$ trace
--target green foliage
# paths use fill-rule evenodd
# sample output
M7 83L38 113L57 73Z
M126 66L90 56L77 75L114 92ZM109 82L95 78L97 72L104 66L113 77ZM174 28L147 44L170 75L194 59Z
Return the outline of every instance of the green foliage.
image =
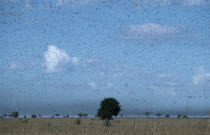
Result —
M187 120L188 117L186 113L184 116L183 114L183 118L186 118Z
M112 97L109 98L105 98L105 99L101 101L100 106L100 108L98 110L97 116L101 118L102 120L106 120L105 122L107 127L108 125L109 127L109 120L111 120L113 116L117 116L121 110L121 107L119 102L114 98L110 98Z
M19 113L17 112L12 112L11 116L15 118L17 118L19 115Z
M55 114L55 116L61 116L59 114Z
M27 123L28 121L29 120L25 119L21 122L23 123Z
M81 117L87 117L89 115L86 113L78 113L78 116Z
M181 114L177 114L177 118L180 119L182 115Z
M89 115L86 113L84 113L83 116L86 117Z
M161 117L163 115L161 113L157 113L156 115L157 117Z
M2 114L2 115L5 119L7 116L7 114Z
M167 114L166 113L165 118L170 118L170 116L171 115Z
M81 123L81 122L80 118L76 118L75 120L75 124L78 125L82 124Z
M81 117L82 117L82 113L78 113L78 116Z
M33 114L32 113L31 118L37 118L37 116Z
M145 112L145 113L147 117L147 119L150 114L150 112Z

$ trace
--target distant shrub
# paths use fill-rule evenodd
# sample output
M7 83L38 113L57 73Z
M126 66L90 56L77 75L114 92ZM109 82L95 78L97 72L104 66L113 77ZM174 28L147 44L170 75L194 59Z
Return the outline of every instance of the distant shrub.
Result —
M180 119L182 115L181 114L177 114L177 118Z
M81 122L80 118L76 118L75 120L75 124L78 125L82 124L81 123Z
M31 118L37 118L37 117L34 113L33 115L32 113Z
M87 117L89 115L86 113L78 113L78 116L81 117Z
M29 120L25 119L21 122L23 123L27 123L28 121Z
M2 114L2 116L6 118L7 116L7 114Z
M159 113L156 114L157 117L161 117L163 115Z
M81 117L82 117L82 113L78 113L78 116Z
M12 112L11 116L15 118L17 118L19 116L19 112Z
M145 112L145 113L147 117L148 118L150 114L150 112Z
M12 118L13 117L12 114L9 114L8 117Z
M165 118L170 118L170 116L171 115L167 114L166 113Z
M55 116L61 116L59 114L55 114Z
M183 118L186 118L187 120L188 117L186 113L184 116L183 114Z

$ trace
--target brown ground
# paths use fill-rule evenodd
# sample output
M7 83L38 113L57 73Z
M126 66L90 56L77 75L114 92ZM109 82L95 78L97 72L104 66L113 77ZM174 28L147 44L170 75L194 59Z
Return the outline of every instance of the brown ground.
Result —
M208 119L174 119L176 118L162 119L132 118L116 118L111 121L111 127L105 127L102 121L96 118L81 118L81 125L77 125L74 123L76 118L40 118L30 119L32 118L24 119L18 119L20 118L15 119L11 118L12 119L0 119L0 135L210 135L210 123Z

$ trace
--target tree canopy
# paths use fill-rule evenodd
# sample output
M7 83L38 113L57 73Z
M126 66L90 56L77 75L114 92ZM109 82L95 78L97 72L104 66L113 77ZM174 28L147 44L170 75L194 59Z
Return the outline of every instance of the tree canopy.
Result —
M112 116L117 116L121 110L121 107L119 102L114 98L113 98L109 97L111 98L106 98L102 100L100 104L100 108L98 110L97 116L101 118L102 120L106 120L110 121L108 120L112 119Z

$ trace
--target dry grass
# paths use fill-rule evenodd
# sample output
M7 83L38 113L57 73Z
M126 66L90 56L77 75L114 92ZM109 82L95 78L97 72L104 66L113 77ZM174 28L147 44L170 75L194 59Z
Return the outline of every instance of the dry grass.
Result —
M75 118L38 118L36 119L27 119L28 122L24 122L26 119L0 119L0 135L210 135L210 124L208 119L157 119L135 118L117 118L111 122L111 127L106 127L103 125L103 121L99 120L95 118L81 118L81 125L74 124Z

